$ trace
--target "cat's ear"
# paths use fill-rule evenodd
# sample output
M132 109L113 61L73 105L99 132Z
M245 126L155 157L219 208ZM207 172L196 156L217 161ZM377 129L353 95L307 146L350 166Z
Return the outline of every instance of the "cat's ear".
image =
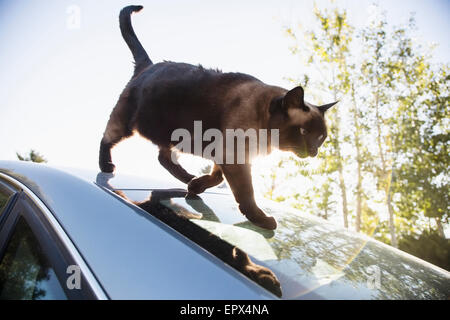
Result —
M309 107L305 105L304 100L304 91L302 87L298 86L287 92L283 99L283 106L286 110L290 108L299 108L306 112L309 111Z
M277 111L287 112L287 110L291 108L300 109L304 111L309 111L309 107L305 105L304 100L304 89L300 86L298 86L287 92L284 96L277 97L271 101L270 109L269 109L272 114Z
M335 101L335 102L319 106L318 107L318 108L323 114L330 108L334 105L340 101Z

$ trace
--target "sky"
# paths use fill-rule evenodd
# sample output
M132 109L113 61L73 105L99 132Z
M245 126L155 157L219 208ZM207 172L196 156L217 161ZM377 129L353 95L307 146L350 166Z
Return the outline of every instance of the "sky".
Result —
M37 150L54 165L97 169L99 144L109 115L132 72L132 57L120 34L117 16L121 8L130 4L143 4L145 9L132 17L134 29L153 62L168 60L192 63L223 70L248 73L270 84L282 86L288 89L293 86L285 78L296 77L303 66L289 51L290 39L283 33L283 26L300 24L307 29L313 20L313 1L289 0L263 1L143 1L132 3L125 1L70 1L26 0L0 1L0 100L0 160L16 160L16 152L25 153L31 149ZM374 1L387 11L388 22L396 24L407 21L410 12L415 12L420 38L427 43L436 42L435 59L442 62L450 62L450 47L448 33L450 29L450 0L402 0L390 1ZM118 172L175 180L158 164L156 147L142 138L134 137L116 146L112 153ZM363 26L369 18L372 1L343 0L336 3L348 10L350 21L357 26ZM185 157L182 162L196 174L205 163L197 158ZM319 7L329 6L330 1L317 1Z

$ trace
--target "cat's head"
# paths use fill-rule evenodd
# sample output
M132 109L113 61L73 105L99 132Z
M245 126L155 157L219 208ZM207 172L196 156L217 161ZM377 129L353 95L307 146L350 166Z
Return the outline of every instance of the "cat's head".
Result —
M273 98L270 108L271 120L271 127L279 129L279 149L287 151L291 151L301 158L316 156L319 148L327 137L327 128L324 116L326 111L337 102L332 103L320 106L316 106L304 101L304 89L299 86L287 92L284 96Z

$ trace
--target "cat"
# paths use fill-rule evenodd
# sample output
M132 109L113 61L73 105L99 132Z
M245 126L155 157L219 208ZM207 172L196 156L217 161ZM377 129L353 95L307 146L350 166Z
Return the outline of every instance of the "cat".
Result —
M119 97L118 101L109 118L100 146L99 165L102 172L113 172L115 168L111 156L111 150L115 145L135 132L148 139L159 147L158 162L175 177L188 185L188 191L192 194L198 194L209 188L220 184L225 176L242 214L255 225L273 231L277 226L276 220L262 211L255 202L251 174L251 160L247 155L244 163L215 163L210 174L197 177L187 172L173 157L175 143L172 140L172 134L176 129L183 128L193 133L194 121L200 120L204 129L215 128L224 133L228 129L252 129L278 130L278 149L291 151L301 158L316 156L319 148L327 137L327 129L324 117L327 110L337 102L319 106L304 101L304 91L301 85L289 90L280 87L268 85L250 75L239 73L226 73L188 64L167 61L154 64L137 38L131 24L131 13L141 11L142 6L127 6L121 10L119 17L120 30L124 39L133 55L135 63L134 74ZM268 145L268 153L274 146Z

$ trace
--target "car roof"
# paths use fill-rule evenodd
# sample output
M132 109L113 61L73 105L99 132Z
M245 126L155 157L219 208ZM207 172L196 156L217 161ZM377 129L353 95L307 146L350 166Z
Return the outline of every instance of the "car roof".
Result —
M48 207L80 253L109 297L115 299L267 299L276 297L239 273L162 223L157 219L95 184L95 180L90 180L86 173L77 176L47 165L12 161L0 161L0 172L12 177L26 186Z
M256 200L262 209L276 218L278 222L277 230L269 232L254 226L240 213L232 196L228 190L219 188L203 193L194 201L185 199L185 185L155 179L99 173L94 171L66 168L62 171L45 166L11 163L0 162L0 171L13 170L16 178L22 173L27 177L31 177L40 188L36 189L45 199L46 193L41 189L49 186L49 180L58 180L60 175L64 175L64 184L76 179L83 179L92 190L115 197L113 193L108 194L106 189L123 191L131 201L143 201L156 192L167 195L165 205L174 210L182 209L195 216L191 221L244 250L258 263L268 267L276 274L282 284L283 298L380 299L447 299L450 295L450 273L429 263L361 234L352 232L332 224L327 221L263 199ZM54 192L48 202L66 202L67 194ZM140 215L145 215L138 207L127 205ZM79 224L79 218L71 217L70 224ZM106 233L111 223L101 226L101 231ZM129 216L122 216L114 223L121 223L122 219L130 220ZM151 216L147 214L146 221L152 221Z

